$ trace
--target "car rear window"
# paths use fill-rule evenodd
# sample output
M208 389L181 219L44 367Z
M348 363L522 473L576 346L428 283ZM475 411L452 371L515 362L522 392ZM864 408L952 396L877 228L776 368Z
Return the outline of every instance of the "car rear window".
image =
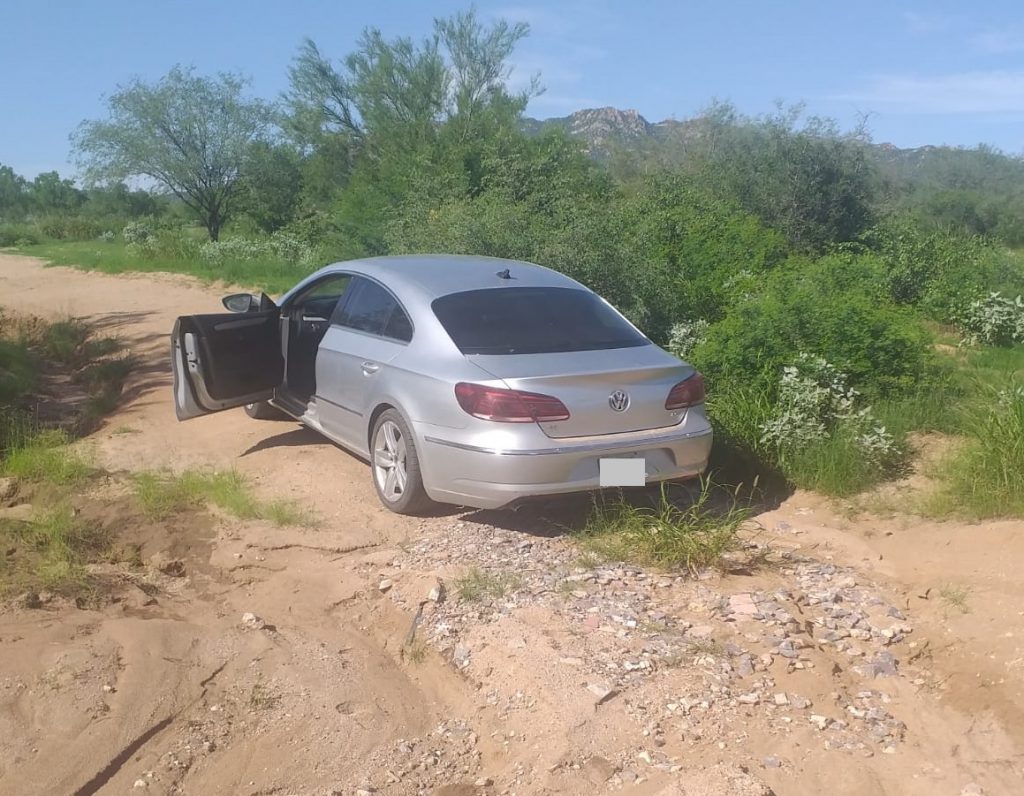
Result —
M431 303L434 312L462 354L530 354L612 349L642 346L650 342L595 294L580 289L539 287L505 287L467 291L444 296Z

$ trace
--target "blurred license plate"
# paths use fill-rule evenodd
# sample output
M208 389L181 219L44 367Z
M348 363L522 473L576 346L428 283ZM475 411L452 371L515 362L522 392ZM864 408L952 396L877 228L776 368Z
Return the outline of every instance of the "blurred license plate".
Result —
M629 458L600 458L599 463L599 482L601 487L623 487L644 486L646 482L646 460L641 456Z

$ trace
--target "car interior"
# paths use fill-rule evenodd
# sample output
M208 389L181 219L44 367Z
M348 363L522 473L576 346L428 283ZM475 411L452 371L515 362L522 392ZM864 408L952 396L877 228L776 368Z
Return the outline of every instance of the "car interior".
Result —
M338 274L327 278L312 286L292 302L287 313L288 330L285 384L290 398L307 403L316 390L315 371L315 362L320 343L329 328L332 315L351 280L351 275Z

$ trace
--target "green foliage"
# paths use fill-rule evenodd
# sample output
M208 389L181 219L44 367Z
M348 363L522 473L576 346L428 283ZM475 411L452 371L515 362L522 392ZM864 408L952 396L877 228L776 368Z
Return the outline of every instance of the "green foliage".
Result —
M866 137L862 130L842 136L830 120L808 118L800 128L803 107L780 108L777 113L753 119L741 116L731 104L715 104L704 113L702 144L693 159L702 164L702 180L761 219L768 226L783 232L795 249L819 251L836 242L854 240L873 221L873 166L866 153Z
M75 186L73 181L68 179L61 179L56 170L45 173L39 174L28 187L30 205L34 210L44 213L71 213L77 210L86 200L86 195Z
M863 240L881 258L886 270L885 277L891 299L899 304L918 304L934 319L946 322L953 320L967 303L997 281L992 248L985 240L942 230L926 230L905 217L888 219L864 233Z
M265 233L271 233L279 230L295 220L303 190L302 160L300 154L290 146L257 141L250 146L240 178L238 207L239 211L250 219L258 229Z
M990 237L1012 246L1024 245L1024 158L1003 153L989 146L982 145L974 148L931 147L905 152L880 150L876 159L889 187L891 204L900 211L909 214L919 228L953 233L964 237L975 236Z
M39 230L33 225L22 223L9 222L0 224L0 247L5 247L31 245L39 243L41 236Z
M836 254L815 261L793 260L764 279L759 293L737 303L723 319L709 328L706 341L695 349L692 360L709 377L715 391L738 385L773 384L783 367L793 362L801 351L816 354L848 375L850 386L872 398L908 391L927 374L931 359L928 336L911 313L888 302L880 264L873 257Z
M698 495L670 494L669 487L663 486L653 507L644 507L623 499L611 503L598 498L583 529L576 534L577 540L589 551L613 561L627 561L667 568L681 568L695 573L704 568L718 566L723 555L737 546L737 533L750 518L750 511L739 505L735 493L717 487L708 480L703 480Z

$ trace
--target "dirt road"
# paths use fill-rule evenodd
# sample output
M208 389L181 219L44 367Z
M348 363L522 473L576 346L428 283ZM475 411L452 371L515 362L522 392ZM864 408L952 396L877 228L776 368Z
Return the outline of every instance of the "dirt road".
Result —
M166 335L179 314L219 310L221 292L177 276L116 277L52 267L21 256L0 255L0 305L41 315L72 314L124 340L142 365L127 385L124 405L84 445L111 472L231 466L253 479L261 496L299 500L318 517L315 527L286 529L225 518L170 521L149 531L155 546L185 557L185 578L151 573L156 599L142 592L101 610L11 608L0 615L0 792L13 794L176 793L196 794L475 793L796 794L1021 793L1024 774L1024 533L1022 523L928 523L912 517L844 519L815 496L797 494L761 517L749 551L761 564L738 573L695 580L586 560L544 512L444 514L420 521L397 517L379 508L363 463L292 423L254 422L238 410L179 424L170 401ZM403 644L418 610L421 615L413 645Z

